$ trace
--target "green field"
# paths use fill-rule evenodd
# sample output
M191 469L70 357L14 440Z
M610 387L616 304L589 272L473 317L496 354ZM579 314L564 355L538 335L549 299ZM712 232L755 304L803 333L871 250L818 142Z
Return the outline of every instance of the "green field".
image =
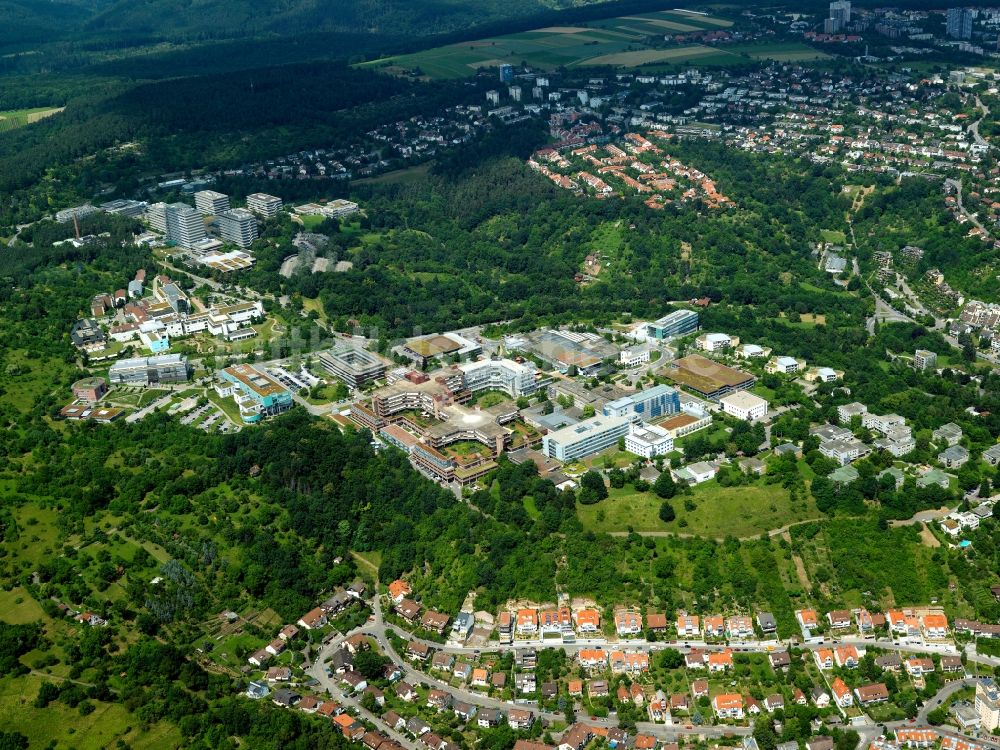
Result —
M817 50L803 43L791 42L775 42L777 43L749 44L727 47L727 50L735 54L744 55L757 60L769 59L781 62L792 62L829 59L831 56Z
M619 532L629 530L674 532L719 538L727 536L749 537L799 521L820 516L812 501L792 503L786 490L779 485L756 484L736 487L720 487L714 480L694 487L691 498L697 507L689 512L684 506L684 497L679 496L670 500L677 516L675 521L665 525L658 517L661 499L651 492L640 493L629 487L609 490L609 498L596 505L578 505L578 516L585 527L596 531Z
M44 107L36 108L16 110L12 110L0 112L0 132L5 132L28 125L62 111L63 108Z
M667 34L719 30L729 27L733 22L724 19L677 11L662 12L600 20L585 26L551 27L520 33L460 43L400 56L385 58L361 64L395 74L405 74L434 79L467 77L484 67L497 67L502 63L519 64L523 61L535 68L553 70L559 67L582 67L600 65L634 67L651 64L683 65L688 63L725 64L739 61L740 55L724 50L697 44L665 49L650 49L645 42L649 37L660 38Z
M14 679L8 678L0 679L0 725L7 731L17 731L27 736L31 747L55 746L76 748L80 750L98 750L114 746L120 738L135 750L151 750L181 746L181 735L177 729L165 723L157 723L147 730L140 728L141 723L121 705L94 701L95 710L86 716L60 702L54 702L43 708L36 708L33 704L43 677L28 675ZM57 684L59 679L49 679Z

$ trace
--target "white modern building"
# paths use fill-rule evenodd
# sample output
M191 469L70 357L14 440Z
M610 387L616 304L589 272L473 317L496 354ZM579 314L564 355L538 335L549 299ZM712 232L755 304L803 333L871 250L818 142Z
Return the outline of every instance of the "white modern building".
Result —
M490 359L459 365L464 375L466 388L475 393L484 390L498 390L506 393L513 398L530 395L537 389L537 371L535 365L529 361L519 363L509 359Z
M634 347L621 350L619 354L619 363L626 367L637 367L643 364L650 362L651 354L650 349L643 347Z
M695 341L696 346L700 349L707 352L714 352L724 350L737 345L739 340L724 333L706 333L697 337Z
M202 240L207 236L203 217L198 211L184 203L178 203L168 204L161 202L150 205L147 211L147 220L154 229L164 234L167 240L183 247L189 247Z
M283 203L282 199L268 194L260 193L249 194L246 199L247 209L265 218L272 218L278 214L283 207Z
M724 413L746 421L750 421L764 417L767 413L768 407L768 401L746 391L738 391L722 397L719 402Z
M204 215L217 215L230 209L230 201L229 196L212 190L205 190L194 193L195 208Z
M619 438L628 435L633 421L633 417L618 417L598 416L552 432L543 437L542 450L544 455L562 461L570 461L596 453L617 443Z
M242 208L220 211L216 217L216 224L219 235L224 241L234 244L242 248L248 248L258 237L258 229L256 216L248 210Z
M661 427L639 423L633 423L630 427L630 432L624 438L626 451L648 459L666 454L673 450L674 441L671 435Z

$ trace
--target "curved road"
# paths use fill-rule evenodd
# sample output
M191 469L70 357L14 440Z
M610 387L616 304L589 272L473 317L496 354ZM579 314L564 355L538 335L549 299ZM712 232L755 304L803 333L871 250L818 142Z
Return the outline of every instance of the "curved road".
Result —
M529 708L542 720L549 724L564 721L564 714L539 710L535 701L512 703L449 684L415 668L395 650L388 636L390 630L401 637L419 642L439 651L455 654L477 655L481 653L532 647L537 648L553 647L561 648L571 655L586 647L622 648L650 652L670 647L685 653L693 649L718 650L728 647L738 651L760 653L792 645L809 650L845 645L873 647L909 653L958 655L953 644L896 641L847 637L815 643L768 641L749 641L711 644L696 640L651 643L643 639L609 642L604 639L588 639L566 644L551 640L518 641L515 645L487 644L480 648L446 645L421 639L384 620L380 598L376 596L373 606L373 615L367 623L324 644L307 671L333 696L410 750L420 750L417 744L398 731L387 728L379 718L362 708L356 698L343 692L335 677L327 676L324 664L349 636L363 634L373 638L382 650L401 670L406 680L412 684L422 684L446 691L457 699L477 706L509 712L513 708ZM910 726L925 726L930 712L942 705L958 690L975 685L975 678L965 677L950 682L925 704L913 721L888 722L883 725L872 722L854 728L862 735L859 747L863 748L882 733L882 727L893 729ZM638 722L636 730L672 741L683 735L699 735L710 738L750 735L751 727L672 725ZM970 646L965 652L969 661L991 666L1000 664L1000 660L978 655ZM584 719L585 724L609 728L617 726L616 718ZM935 730L944 735L962 738L961 734L945 726ZM976 741L1000 750L1000 745L986 740Z

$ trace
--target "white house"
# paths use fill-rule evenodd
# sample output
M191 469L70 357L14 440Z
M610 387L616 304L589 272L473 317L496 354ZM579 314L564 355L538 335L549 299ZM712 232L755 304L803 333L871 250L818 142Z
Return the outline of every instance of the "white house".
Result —
M720 351L729 348L738 344L739 340L724 333L706 333L697 337L695 341L696 346L703 351L710 352Z

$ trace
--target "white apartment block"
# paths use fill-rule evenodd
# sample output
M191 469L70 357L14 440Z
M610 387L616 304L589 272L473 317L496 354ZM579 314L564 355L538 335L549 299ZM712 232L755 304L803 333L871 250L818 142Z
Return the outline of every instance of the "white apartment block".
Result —
M721 351L738 345L739 339L724 333L706 333L697 337L694 344L700 349L707 352L712 352Z

